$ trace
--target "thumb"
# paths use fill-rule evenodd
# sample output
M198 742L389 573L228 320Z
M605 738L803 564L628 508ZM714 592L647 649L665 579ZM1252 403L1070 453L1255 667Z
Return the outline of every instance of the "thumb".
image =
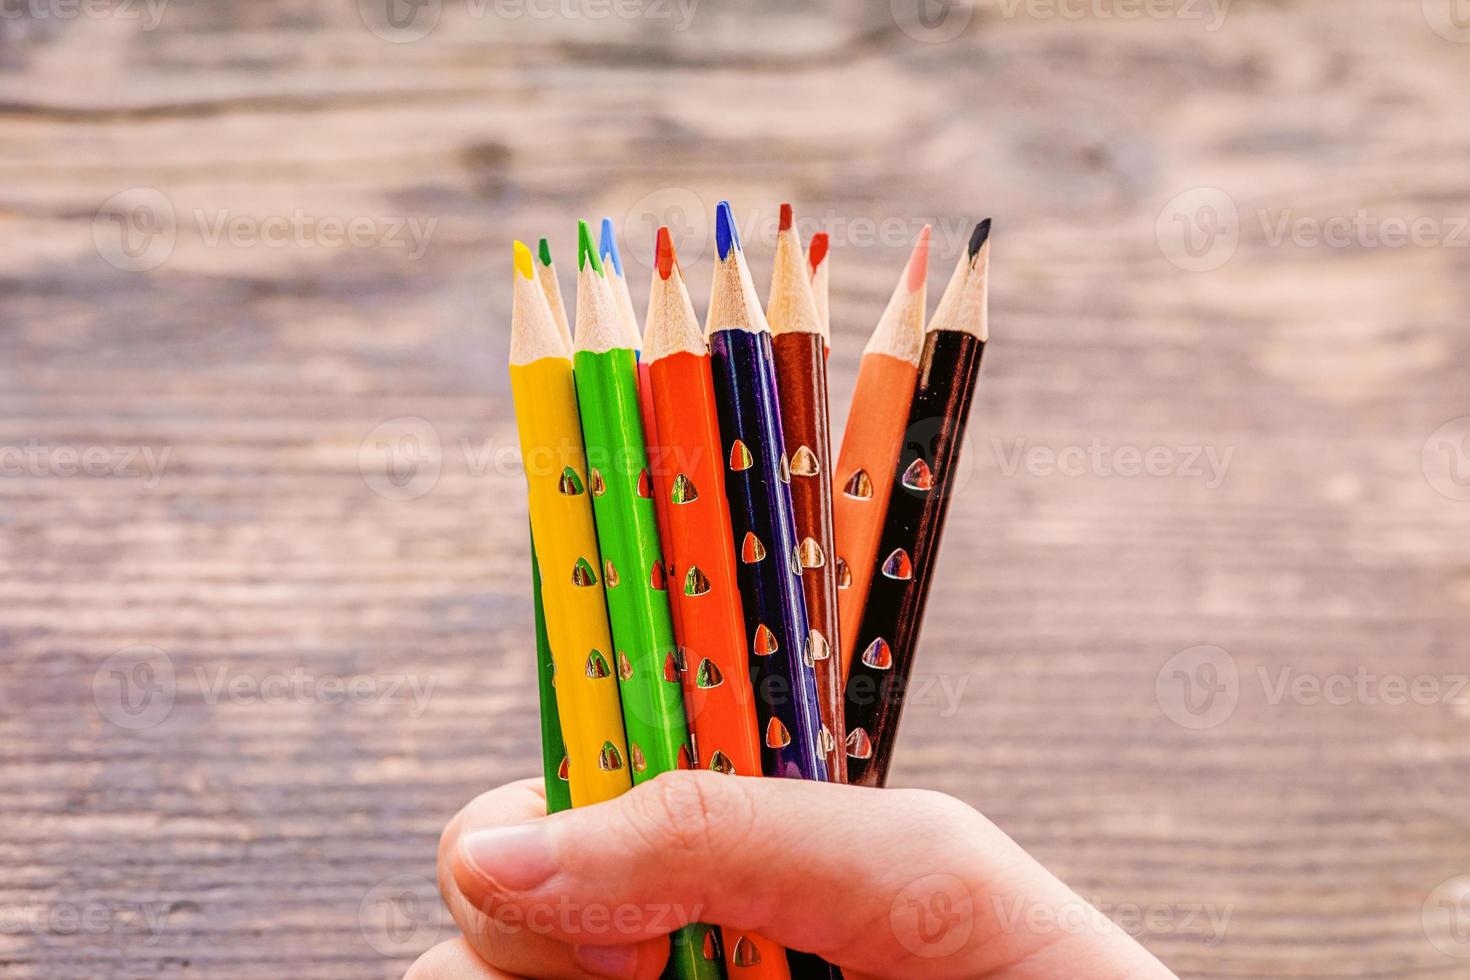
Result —
M793 780L746 778L696 771L664 774L612 801L510 826L463 829L449 866L462 894L488 916L576 944L636 943L696 920L757 933L791 948L814 952L859 976L974 977L1005 968L1010 976L1171 976L1163 967L1035 862L980 814L953 798L925 791L883 790Z

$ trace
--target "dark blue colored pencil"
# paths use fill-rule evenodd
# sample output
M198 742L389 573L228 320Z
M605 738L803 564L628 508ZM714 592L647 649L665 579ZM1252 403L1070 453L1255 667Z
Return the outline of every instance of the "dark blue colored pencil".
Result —
M820 746L821 724L789 482L789 467L783 443L771 335L750 278L729 205L722 201L715 212L718 252L707 327L737 558L737 579L743 596L753 684L761 733L763 772L770 776L827 781L829 777Z

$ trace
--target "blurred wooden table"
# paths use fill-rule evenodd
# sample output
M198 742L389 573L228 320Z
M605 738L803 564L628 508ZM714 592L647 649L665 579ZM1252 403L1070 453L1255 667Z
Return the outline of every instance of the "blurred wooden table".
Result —
M368 30L353 3L183 1L94 16L41 2L0 22L0 448L0 589L0 974L9 977L396 977L431 940L452 934L432 895L434 844L443 821L476 791L537 769L525 520L504 367L510 239L550 233L567 268L575 216L623 218L635 297L643 299L651 218L675 221L702 305L709 258L699 236L718 197L735 201L762 281L779 199L829 227L836 242L834 384L843 415L858 355L920 221L938 225L935 298L971 220L995 215L994 336L973 429L971 482L956 506L922 656L936 695L910 712L895 781L954 792L983 810L1185 976L1224 978L1470 976L1441 904L1470 872L1470 695L1458 689L1470 619L1469 513L1438 426L1468 413L1470 266L1464 230L1470 48L1434 32L1436 1L1240 4L1219 21L1204 3L1163 18L1023 1L982 4L956 39L956 19L900 30L906 3L751 3L667 17L510 19L452 0L427 38L400 44L422 21ZM1313 243L1311 228L1364 216L1429 220L1432 242L1393 248L1359 228L1339 247ZM1427 703L1390 704L1392 678L1429 685ZM1154 474L1127 475L1127 448L1154 450Z

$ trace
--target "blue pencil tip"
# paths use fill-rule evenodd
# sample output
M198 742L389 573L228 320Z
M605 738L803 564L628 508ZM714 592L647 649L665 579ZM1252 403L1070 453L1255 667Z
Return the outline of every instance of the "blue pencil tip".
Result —
M721 261L726 259L732 247L736 249L742 249L737 229L729 203L725 201L720 201L716 209L716 231L717 245Z
M601 230L600 250L603 258L610 260L614 273L619 276L623 276L623 269L616 241L616 237L611 217L602 219Z

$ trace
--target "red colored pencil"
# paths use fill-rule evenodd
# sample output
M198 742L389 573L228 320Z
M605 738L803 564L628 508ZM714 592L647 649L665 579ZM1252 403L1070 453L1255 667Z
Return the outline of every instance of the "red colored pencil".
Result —
M825 232L818 232L813 234L807 250L808 272L814 301L824 336L830 341L831 331L829 290L829 265L827 261L830 246L829 235Z

